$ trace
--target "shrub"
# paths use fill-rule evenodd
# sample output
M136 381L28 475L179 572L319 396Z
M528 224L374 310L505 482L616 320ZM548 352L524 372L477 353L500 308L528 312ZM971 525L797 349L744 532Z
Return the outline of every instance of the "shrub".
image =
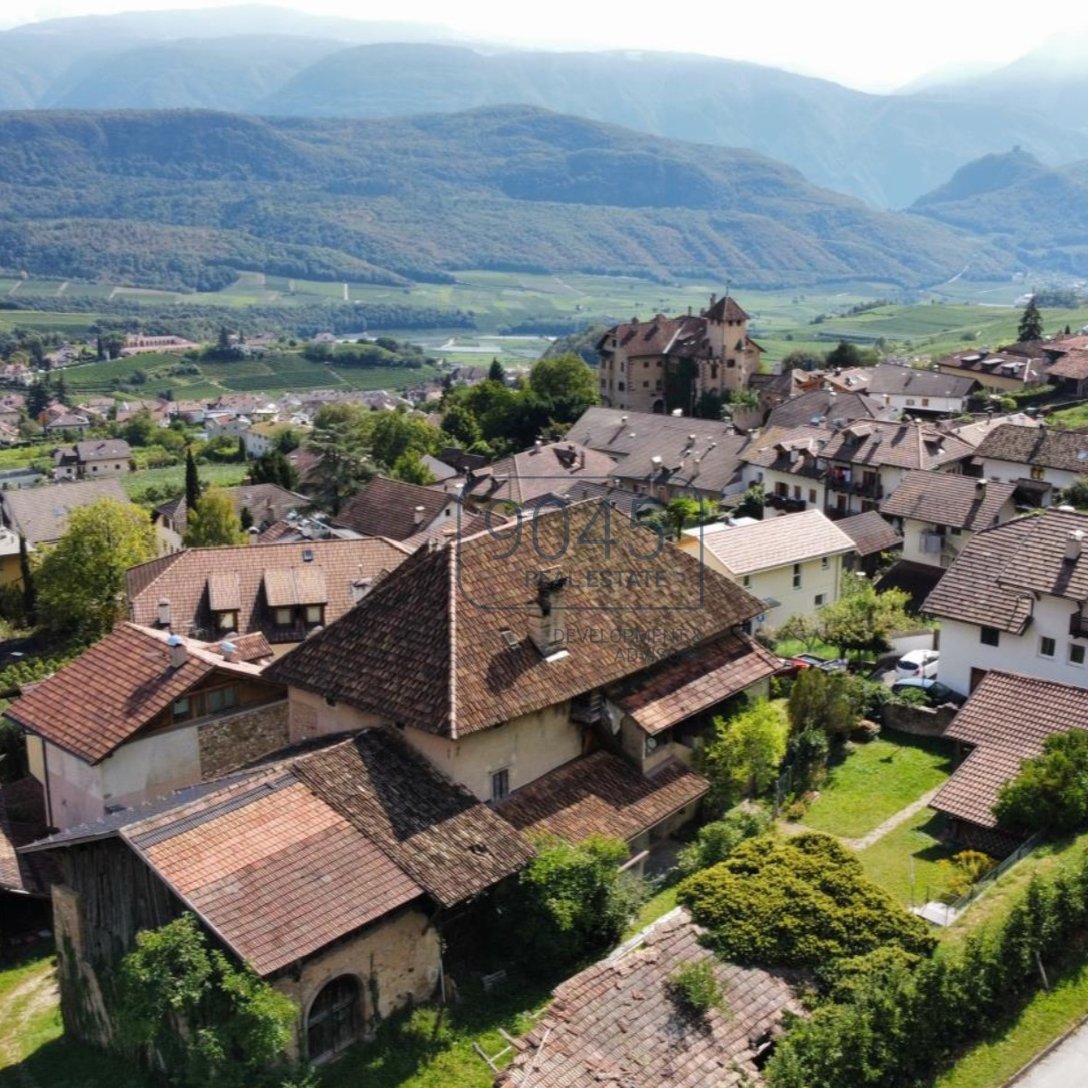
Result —
M807 811L807 803L803 800L796 800L787 806L783 814L786 820L792 822L800 821L805 815Z
M715 975L711 959L704 959L699 961L690 961L684 964L671 975L669 981L671 990L678 1002L688 1011L703 1016L712 1008L721 1007L723 1000L723 990Z
M809 788L823 777L830 749L830 745L827 735L818 729L809 729L790 738L787 749L787 757L794 769L793 786L796 792Z
M536 856L520 875L511 913L514 922L511 935L517 943L524 961L538 963L544 970L552 970L556 963L574 963L617 942L645 895L641 883L619 871L618 866L628 857L628 848L622 841L594 835L577 845L550 839L542 840Z
M958 852L952 859L942 859L939 864L944 876L944 887L942 898L949 903L960 898L968 892L972 886L995 866L995 861L984 853L972 850Z
M681 850L678 856L677 867L681 875L685 876L725 860L739 844L747 839L766 833L771 829L772 821L767 813L758 809L736 809L721 819L707 824L700 828L695 842Z
M810 731L821 731L830 736L842 736L849 732L860 718L859 695L854 679L846 672L827 672L821 669L810 668L802 671L796 679L790 694L788 706L791 729L795 735Z
M714 948L727 960L753 965L818 966L840 957L860 955L884 945L897 945L911 952L929 952L935 943L924 922L901 909L888 894L866 878L856 857L829 836L807 833L785 841L766 836L742 842L725 861L684 880L677 897L710 932Z
M765 700L760 700L729 719L715 718L715 737L703 750L700 767L711 783L711 801L724 809L744 796L754 797L764 793L774 782L787 747L786 737L787 729L776 707Z

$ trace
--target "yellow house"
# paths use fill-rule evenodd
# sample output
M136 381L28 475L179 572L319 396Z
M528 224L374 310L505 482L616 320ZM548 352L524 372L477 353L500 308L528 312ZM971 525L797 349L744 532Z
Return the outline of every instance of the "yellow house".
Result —
M12 585L21 583L21 571L19 555L20 550L19 535L7 527L0 527L0 586Z
M753 627L779 627L793 617L811 615L821 606L837 600L840 594L844 557L855 549L852 539L819 510L812 509L767 520L738 525L718 524L686 530L679 545L689 553L700 557L707 567L731 579L763 602L764 610L753 622Z

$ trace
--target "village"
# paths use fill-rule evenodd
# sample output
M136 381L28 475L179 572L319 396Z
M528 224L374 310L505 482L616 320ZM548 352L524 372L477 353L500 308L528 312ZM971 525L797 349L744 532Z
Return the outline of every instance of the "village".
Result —
M596 366L564 353L521 368L459 366L411 391L235 393L208 401L68 396L60 356L45 370L6 368L0 418L3 441L42 443L38 467L0 476L0 675L6 680L0 749L0 938L5 954L56 957L39 975L57 994L65 1043L176 1084L317 1084L386 1047L407 1049L414 1016L453 1016L531 991L534 1001L461 1040L475 1080L510 1088L602 1084L626 1088L934 1083L1061 972L1061 958L1088 915L1088 637L1088 433L1048 421L1049 407L1088 400L1088 334L1047 335L1030 299L1016 343L949 354L923 367L888 361L765 367L741 300L726 292L696 312L617 324L595 341ZM152 452L185 476L183 491L134 490ZM123 350L189 351L199 346L177 337L129 338ZM236 466L238 483L209 480L222 464Z

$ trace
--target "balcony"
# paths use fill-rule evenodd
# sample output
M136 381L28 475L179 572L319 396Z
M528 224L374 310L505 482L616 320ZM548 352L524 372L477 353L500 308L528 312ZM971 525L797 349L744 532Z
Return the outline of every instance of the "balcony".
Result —
M1071 637L1078 638L1088 638L1088 611L1082 609L1072 613L1070 617L1069 633Z
M788 513L792 513L804 511L807 507L807 502L802 499L791 498L787 496L774 494L765 495L764 505L768 507Z
M878 500L883 498L883 490L879 478L861 479L851 479L829 475L825 482L829 491L844 493L869 499Z

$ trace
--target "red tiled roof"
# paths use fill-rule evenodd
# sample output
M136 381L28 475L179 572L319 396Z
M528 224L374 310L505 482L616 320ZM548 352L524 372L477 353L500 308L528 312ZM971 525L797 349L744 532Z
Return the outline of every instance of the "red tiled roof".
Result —
M126 829L122 835L173 890L261 975L270 974L421 895L421 889L376 845L292 776L279 774L255 783L248 781Z
M952 722L945 736L974 746L974 750L942 787L930 804L934 809L983 827L992 828L998 826L992 811L1002 785L1016 777L1024 760L1041 754L1046 737L1075 729L1088 729L1088 689L1000 671L989 671Z
M564 982L554 991L552 1003L521 1042L510 1066L496 1080L500 1088L588 1088L592 1085L628 1088L753 1088L764 1081L754 1059L753 1041L781 1032L785 1013L803 1014L793 994L788 974L722 963L700 940L705 931L693 923L685 910L677 908L606 958ZM704 962L710 965L723 995L723 1008L711 1008L695 1022L678 1006L670 981L680 967Z
M423 549L377 585L348 615L306 640L270 667L269 675L284 683L336 697L353 706L426 731L456 737L490 727L619 680L734 627L763 611L763 604L723 576L704 568L697 558L659 542L648 530L613 516L607 541L597 525L604 521L599 504L589 501L523 518L520 548L507 530L482 533L438 550ZM536 586L540 569L559 567L566 575L568 655L546 661L529 637L530 620L539 613Z
M742 635L725 635L684 653L658 667L622 683L607 693L609 698L636 721L645 732L654 734L712 707L774 673L782 664L780 659L750 638Z
M518 830L533 835L551 835L575 843L593 835L609 836L629 841L707 793L709 782L675 761L666 764L651 776L645 776L623 759L603 750L565 764L515 792L496 806L496 811Z
M565 441L541 445L501 459L466 482L465 498L483 504L506 501L522 505L546 495L562 498L584 481L606 482L616 465L612 456Z
M167 633L152 631L125 623L56 673L37 684L9 706L4 713L25 728L93 765L101 761L189 689L218 670L231 676L260 677L261 669L241 661L225 662L218 651L186 638L186 661L178 668L171 667L171 652L166 642Z
M973 447L956 436L935 430L931 425L919 423L893 423L872 420L857 422L831 435L821 451L821 457L860 466L884 466L911 469L931 470L966 458L974 452Z

